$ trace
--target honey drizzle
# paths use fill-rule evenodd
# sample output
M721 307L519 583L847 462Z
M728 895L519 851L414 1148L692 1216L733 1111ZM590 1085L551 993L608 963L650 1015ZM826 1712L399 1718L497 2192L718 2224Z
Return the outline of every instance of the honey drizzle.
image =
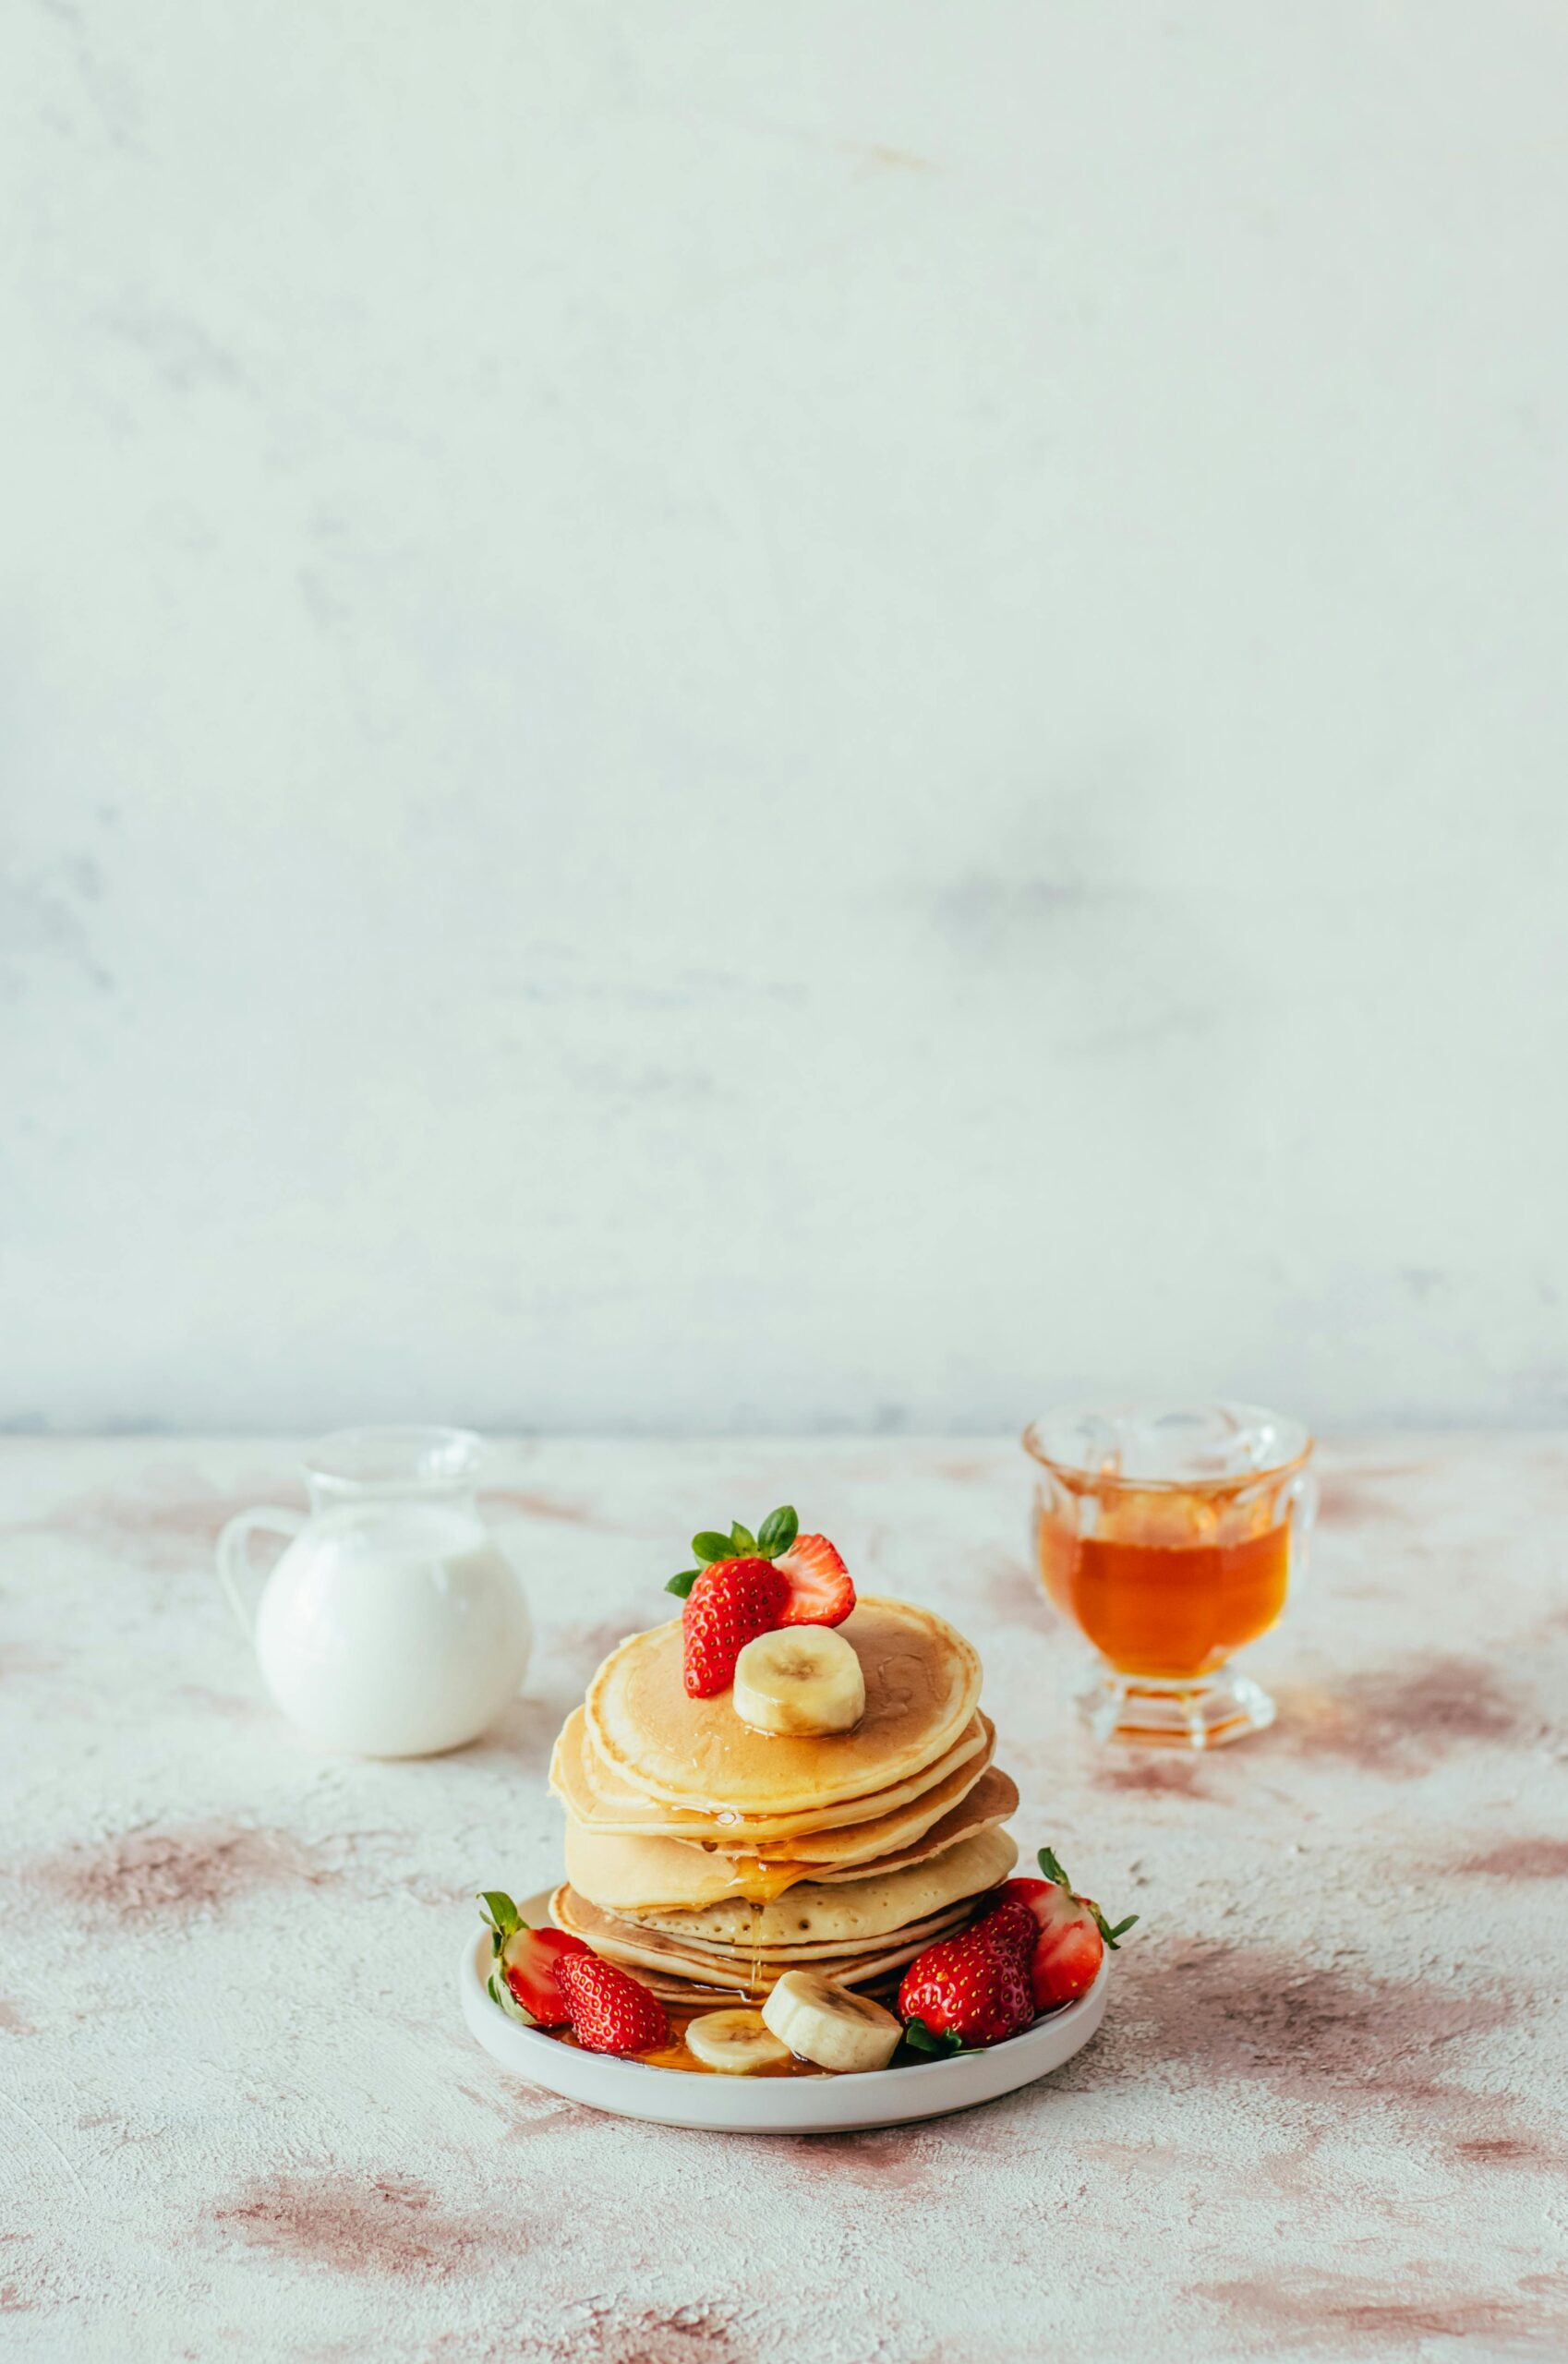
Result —
M761 1983L762 1927L765 1908L754 1901L748 1904L749 1926L749 1959L747 1973L748 1989L754 1992Z
M706 2004L692 2006L666 2004L672 2040L665 2046L626 2056L650 2066L689 2073L723 2074L699 2059L685 2044L685 2030L693 2020L724 2008L745 2008L740 1997L734 2006ZM767 2065L747 2072L750 2077L771 2078L825 2077L833 2074L792 2055L785 2062ZM570 2028L537 2031L572 2048L584 2049Z

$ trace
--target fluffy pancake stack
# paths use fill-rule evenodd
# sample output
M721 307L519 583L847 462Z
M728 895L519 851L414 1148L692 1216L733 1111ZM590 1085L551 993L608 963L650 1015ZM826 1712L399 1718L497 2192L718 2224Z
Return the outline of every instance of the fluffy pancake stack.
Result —
M891 1598L862 1596L838 1630L859 1658L865 1683L865 1710L851 1731L796 1737L755 1731L739 1719L730 1694L693 1699L683 1686L681 1621L630 1637L605 1660L557 1742L549 1779L567 1813L566 1880L552 1898L552 1918L608 1958L634 1969L668 2000L697 2006L762 1998L787 1970L809 1968L841 1984L873 1988L888 1982L925 1947L968 1920L976 1899L1010 1875L1018 1848L1000 1826L1019 1803L1015 1784L992 1764L995 1731L978 1709L982 1675L978 1657L963 1637L934 1613Z

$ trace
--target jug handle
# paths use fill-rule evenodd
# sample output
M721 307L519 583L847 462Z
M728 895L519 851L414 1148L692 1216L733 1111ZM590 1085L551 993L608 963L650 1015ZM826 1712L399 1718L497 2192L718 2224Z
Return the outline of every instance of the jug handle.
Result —
M262 1506L241 1513L229 1521L219 1535L216 1550L217 1575L247 1641L254 1641L254 1614L247 1601L244 1586L252 1579L248 1546L252 1534L265 1532L294 1538L306 1525L304 1516L281 1506Z

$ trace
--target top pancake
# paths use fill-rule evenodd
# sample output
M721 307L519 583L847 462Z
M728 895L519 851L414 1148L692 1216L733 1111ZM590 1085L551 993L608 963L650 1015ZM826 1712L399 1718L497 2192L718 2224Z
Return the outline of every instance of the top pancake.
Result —
M574 1706L551 1752L551 1789L576 1823L636 1839L678 1839L770 1861L827 1863L885 1856L888 1848L919 1835L960 1799L990 1765L996 1730L987 1717L971 1717L945 1755L890 1789L840 1800L837 1806L807 1806L803 1814L701 1814L684 1806L664 1806L626 1784L592 1745L584 1713Z
M933 1612L891 1598L863 1596L838 1631L858 1652L866 1685L866 1710L852 1731L802 1738L759 1733L740 1721L730 1693L693 1701L682 1686L682 1629L679 1619L627 1640L606 1659L590 1684L584 1711L590 1742L616 1778L665 1804L747 1816L799 1813L875 1793L919 1772L951 1749L974 1714L983 1678L978 1656L961 1635Z
M913 1842L958 1803L986 1772L995 1746L995 1729L982 1713L972 1718L952 1748L920 1773L887 1791L790 1816L716 1816L669 1807L620 1784L588 1743L583 1709L572 1713L555 1744L549 1769L550 1785L573 1820L597 1834L681 1840L704 1849L787 1863L870 1862Z

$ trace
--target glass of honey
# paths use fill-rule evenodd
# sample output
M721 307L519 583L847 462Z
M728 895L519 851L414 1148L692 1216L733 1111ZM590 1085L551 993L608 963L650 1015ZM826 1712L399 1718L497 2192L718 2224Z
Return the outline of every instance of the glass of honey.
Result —
M1056 1411L1030 1425L1023 1442L1039 1467L1034 1513L1034 1551L1046 1595L1091 1644L1094 1655L1074 1695L1095 1737L1196 1749L1219 1746L1273 1722L1275 1703L1253 1679L1231 1666L1234 1656L1278 1622L1291 1584L1302 1572L1318 1490L1309 1465L1314 1441L1303 1425L1258 1406L1230 1403L1197 1407L1155 1405Z

